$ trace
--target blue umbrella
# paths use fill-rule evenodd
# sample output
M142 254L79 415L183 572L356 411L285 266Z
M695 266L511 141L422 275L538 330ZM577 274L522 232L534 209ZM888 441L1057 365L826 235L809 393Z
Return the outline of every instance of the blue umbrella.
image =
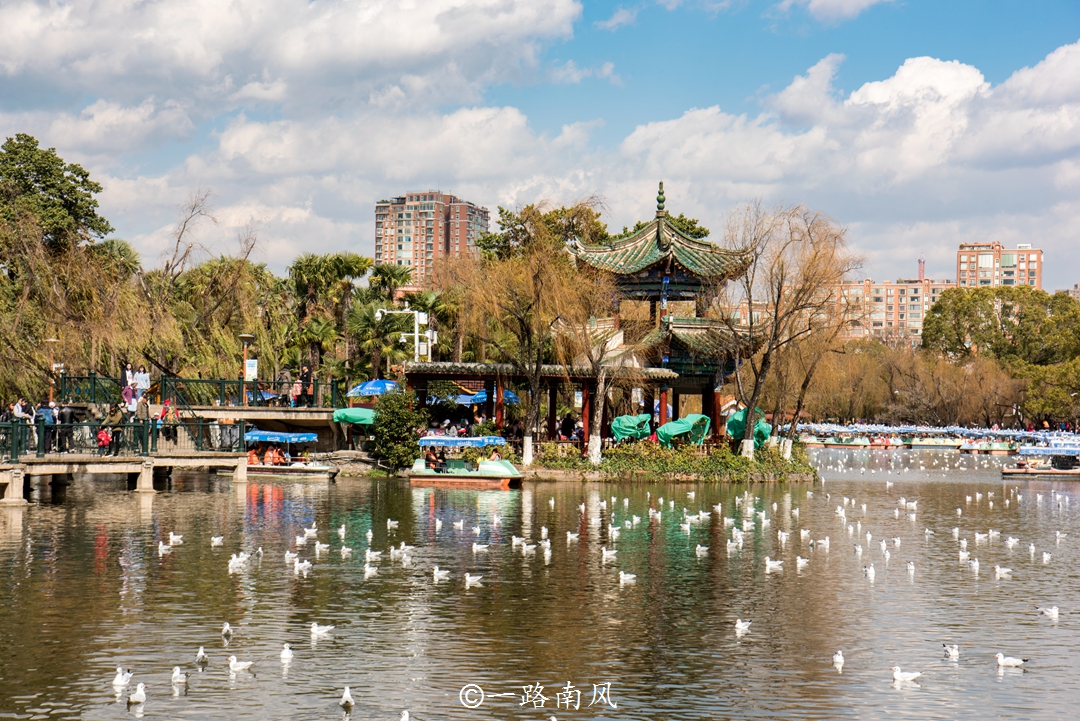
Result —
M518 396L508 389L503 389L503 402L509 404L516 404L520 403L520 399ZM488 397L486 390L482 390L471 397L471 404L478 404L487 403Z
M398 383L390 380L372 380L357 385L348 391L347 397L376 396L385 394L398 388Z

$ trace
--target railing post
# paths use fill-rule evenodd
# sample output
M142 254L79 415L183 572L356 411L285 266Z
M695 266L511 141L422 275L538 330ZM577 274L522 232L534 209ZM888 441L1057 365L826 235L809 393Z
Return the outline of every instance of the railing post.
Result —
M226 392L226 388L225 379L221 378L218 383L219 387L219 403L221 407L225 407L227 405Z
M140 445L141 455L145 457L149 455L149 420L142 420L140 423L140 429L141 433L140 438Z
M36 458L43 458L45 455L45 435L44 431L45 427L45 422L43 417L39 417L37 423L37 439Z
M246 447L245 437L246 433L246 419L240 419L238 424L239 430L239 437L236 443L235 452L243 452Z
M150 451L152 454L156 454L158 450L158 441L160 430L157 420L151 420L150 439Z
M97 404L96 389L96 371L90 371L90 404Z
M61 371L60 375L59 390L59 400L63 401L66 397L66 371Z

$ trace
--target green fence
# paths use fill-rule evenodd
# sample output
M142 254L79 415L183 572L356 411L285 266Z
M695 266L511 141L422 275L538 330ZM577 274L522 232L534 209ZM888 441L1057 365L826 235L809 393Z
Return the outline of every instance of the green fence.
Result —
M172 376L164 376L154 381L149 392L152 404L168 400L182 407L190 408L224 406L295 407L339 408L346 405L346 384L344 380L332 379L327 381L315 380L305 387L293 381L249 381L218 379L189 379ZM58 384L59 397L74 403L87 403L100 404L120 401L121 387L119 379L93 374L85 376L71 376L61 373Z
M194 419L175 424L161 424L157 421L125 423L108 429L109 438L99 437L99 432L106 427L98 422L88 422L68 424L47 424L42 422L32 425L22 422L0 424L0 459L17 463L21 456L32 455L41 458L49 454L113 454L125 456L148 456L158 454L219 452L232 453L244 452L246 448L243 438L247 428L245 422L226 423L205 419Z

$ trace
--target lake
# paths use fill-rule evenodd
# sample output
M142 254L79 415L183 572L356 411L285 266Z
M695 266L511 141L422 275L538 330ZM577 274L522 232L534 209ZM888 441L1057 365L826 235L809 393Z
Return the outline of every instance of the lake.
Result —
M356 701L353 719L397 719L406 708L414 719L1015 719L1075 718L1080 693L1077 497L1069 483L1001 482L999 459L926 451L819 451L812 452L825 480L813 485L765 485L532 483L511 492L412 489L407 482L365 479L238 486L209 475L182 475L156 496L130 494L121 480L78 478L62 497L41 488L28 509L0 511L0 718L339 719L342 688L348 684ZM297 550L314 565L305 577L286 564L284 556L311 525L329 549L316 554L313 538ZM547 527L551 554L514 546L513 535L535 545ZM111 685L117 665L134 670L131 686L118 692ZM375 576L364 578L368 530L371 550L382 552ZM924 673L915 683L894 685L890 667ZM996 653L1031 659L1021 668L998 669ZM138 681L147 684L147 702L128 708L126 701ZM231 574L230 554L264 550ZM253 672L229 672L227 656L255 662ZM408 567L388 552L403 542L414 547ZM980 563L978 574L959 560L960 540ZM337 528L344 524L353 555L343 559ZM191 674L185 686L169 681L174 665ZM312 639L310 623L335 625L328 635ZM1062 607L1056 622L1037 612L1036 605ZM959 661L943 657L942 643L960 645ZM451 572L443 583L431 579L434 564ZM296 655L287 665L278 656L287 641ZM464 573L483 575L480 586L466 588ZM159 555L171 532L184 541ZM194 664L201 645L210 661L202 670ZM227 646L219 630L227 621L235 630ZM747 633L735 633L735 619L752 621ZM746 522L741 548L727 545ZM1012 569L1011 577L995 578L994 564ZM846 663L838 670L831 659L842 648ZM877 573L872 582L862 570L872 562ZM784 561L768 573L765 558ZM605 562L602 546L618 552ZM619 571L637 576L620 584Z

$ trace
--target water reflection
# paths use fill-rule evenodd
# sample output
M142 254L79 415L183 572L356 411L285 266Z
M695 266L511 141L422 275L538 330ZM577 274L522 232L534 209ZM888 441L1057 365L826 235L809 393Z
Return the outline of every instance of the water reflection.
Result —
M174 478L170 490L157 496L126 493L126 480L75 479L64 502L4 511L0 535L2 639L8 653L0 656L0 707L17 717L117 718L126 714L128 688L118 696L109 684L119 664L148 686L145 718L267 719L340 718L340 689L349 684L358 705L352 717L396 719L406 707L419 719L588 717L602 719L826 718L987 718L1066 718L1079 697L1075 626L1065 611L1076 596L1076 503L1064 483L1002 483L995 460L943 454L823 451L815 455L825 474L823 485L713 487L699 484L532 484L515 493L416 489L397 481L342 480L335 485L254 483L233 487L226 479L196 474ZM329 550L316 556L313 544L296 549L295 537L314 524ZM479 709L465 709L458 692L474 683L487 694ZM287 549L315 563L305 579L284 562ZM376 576L363 577L369 530L372 550L383 551ZM514 547L513 535L537 544L546 527L551 554ZM1030 667L998 669L993 655L1031 657ZM260 549L239 573L227 573L230 555ZM415 548L408 568L388 553L403 542ZM893 684L891 667L924 674L914 683ZM230 673L228 656L255 661L252 673ZM958 561L962 539L983 570ZM181 690L170 682L174 665L191 674ZM311 622L337 626L330 635L311 637ZM171 532L184 535L184 543L158 555ZM580 711L554 707L581 691ZM1035 609L1036 605L1064 609L1057 623ZM432 565L452 571L445 583L432 582ZM540 684L545 705L521 698ZM483 575L482 586L465 588L464 574ZM282 664L282 643L291 643L295 657ZM617 708L592 700L606 689ZM1012 568L1011 577L995 577L993 565ZM943 654L943 645L956 643L958 659ZM209 657L205 666L194 663L200 645ZM872 583L861 570L872 562L877 572ZM220 636L225 621L235 629L230 640ZM765 557L784 562L767 574ZM618 550L605 564L600 548ZM735 619L752 622L736 634ZM737 529L744 542L727 546Z

